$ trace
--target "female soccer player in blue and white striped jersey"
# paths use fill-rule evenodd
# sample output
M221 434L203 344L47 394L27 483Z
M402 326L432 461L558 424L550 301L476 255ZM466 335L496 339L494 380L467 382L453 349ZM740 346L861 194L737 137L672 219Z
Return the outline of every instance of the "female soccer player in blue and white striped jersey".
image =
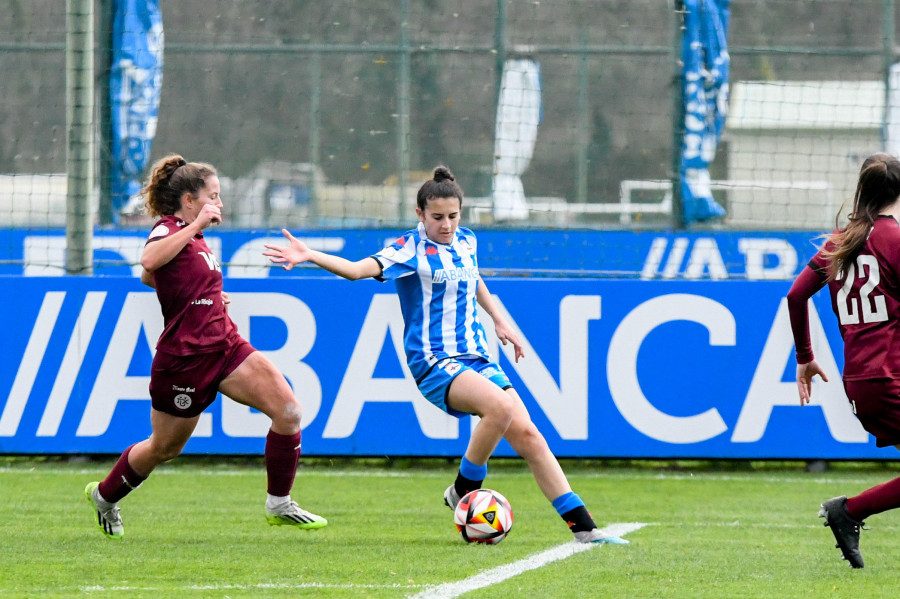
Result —
M289 246L266 245L265 257L289 270L298 263L309 262L349 280L372 278L396 281L405 326L404 341L407 363L423 395L438 408L458 418L470 413L480 416L462 460L455 483L444 492L445 503L453 510L464 494L481 487L487 472L487 461L503 437L529 465L542 492L568 524L577 541L587 543L627 543L597 528L583 501L572 490L561 467L504 372L488 353L485 331L479 319L479 307L491 316L500 342L514 345L516 362L525 355L516 334L502 318L478 270L476 237L472 231L459 225L463 194L450 171L442 166L435 169L433 178L423 184L417 194L418 226L377 253L356 262L310 249L284 229Z

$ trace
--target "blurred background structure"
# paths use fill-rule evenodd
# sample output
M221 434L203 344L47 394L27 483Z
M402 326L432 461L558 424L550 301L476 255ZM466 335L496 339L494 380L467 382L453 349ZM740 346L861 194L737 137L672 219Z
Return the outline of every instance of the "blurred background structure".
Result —
M159 53L158 72L149 61L143 68L159 86L142 99L154 104L140 127L151 139L140 176L152 161L172 151L219 167L231 228L396 227L412 222L414 191L438 163L450 166L467 194L465 221L483 227L625 229L681 228L826 230L851 189L862 156L877 150L896 151L897 87L892 77L897 23L895 0L747 0L689 1L627 0L537 2L521 0L394 0L307 2L280 0L185 0L158 4L159 15L143 15L153 34L129 59L137 70L148 53ZM52 228L66 226L67 154L67 39L72 40L72 12L80 7L96 27L92 76L95 80L93 193L90 202L94 223L101 227L145 227L138 198L123 202L111 157L122 153L113 130L120 115L109 105L122 91L109 85L130 75L122 71L121 38L140 18L146 0L0 0L0 227ZM683 50L689 15L718 4L726 18L730 72L718 99L724 124L709 172L709 186L724 215L694 222L683 217L678 169L685 128Z
M498 356L557 455L584 457L801 459L885 459L854 417L839 383L817 388L814 408L798 409L785 293L851 195L863 157L877 151L900 152L900 77L896 63L897 0L327 0L0 0L0 299L5 300L6 366L0 368L0 453L118 453L146 416L151 358L163 324L154 294L140 282L140 257L152 222L134 194L154 161L171 152L218 167L226 222L203 233L221 266L237 328L288 377L304 404L304 449L323 455L460 455L471 428L425 405L402 361L402 316L391 288L370 280L353 285L313 267L274 268L260 252L287 227L311 247L356 260L372 254L416 223L414 192L438 164L450 166L466 193L461 220L478 234L478 268L529 349L520 365L488 330ZM259 454L269 419L225 400L205 414L189 452ZM832 381L840 380L840 337L827 295L818 294L810 327L816 355ZM386 421L404 435L384 435Z

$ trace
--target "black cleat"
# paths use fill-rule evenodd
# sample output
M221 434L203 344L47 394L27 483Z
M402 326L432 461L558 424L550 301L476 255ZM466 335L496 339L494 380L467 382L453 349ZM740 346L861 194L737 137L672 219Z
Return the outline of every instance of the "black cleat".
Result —
M823 502L818 515L825 518L825 526L830 527L837 543L836 548L840 549L844 559L848 561L852 568L864 568L864 562L859 549L860 530L866 524L855 520L848 514L846 506L847 500L846 496L839 496Z

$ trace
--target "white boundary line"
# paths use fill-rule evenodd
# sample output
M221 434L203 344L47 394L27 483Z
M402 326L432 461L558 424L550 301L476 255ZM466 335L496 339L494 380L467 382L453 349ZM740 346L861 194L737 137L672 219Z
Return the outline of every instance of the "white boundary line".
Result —
M552 562L567 558L578 553L592 549L600 544L584 544L572 542L568 542L509 564L494 568L454 583L446 583L426 590L414 596L414 599L452 599L468 592L496 584L530 570L536 569ZM616 523L602 529L613 535L621 537L628 533L644 527L646 523Z
M733 473L711 472L659 472L653 469L642 472L617 473L613 470L601 473L578 472L577 477L605 480L679 480L733 482L762 482L784 484L874 484L870 477L839 473L832 477L827 474L803 473L776 475L759 472ZM298 468L298 476L328 477L416 478L447 478L446 472L421 470L398 471L322 470L304 471ZM197 469L176 467L170 468L162 467L153 471L153 476L214 476L218 477L254 475L265 476L261 465L244 469ZM74 468L0 466L0 474L59 475L105 475L109 470L109 466L98 466L88 468ZM526 470L513 475L530 479L532 475Z

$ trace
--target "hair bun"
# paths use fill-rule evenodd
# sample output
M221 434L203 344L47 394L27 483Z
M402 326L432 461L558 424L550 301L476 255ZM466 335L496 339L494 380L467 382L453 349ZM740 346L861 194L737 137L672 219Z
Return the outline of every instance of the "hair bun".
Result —
M179 158L176 162L176 168L179 167L186 165L188 163L183 158Z
M436 182L440 182L446 180L454 181L455 179L453 175L447 167L441 166L437 166L434 171L433 180Z

